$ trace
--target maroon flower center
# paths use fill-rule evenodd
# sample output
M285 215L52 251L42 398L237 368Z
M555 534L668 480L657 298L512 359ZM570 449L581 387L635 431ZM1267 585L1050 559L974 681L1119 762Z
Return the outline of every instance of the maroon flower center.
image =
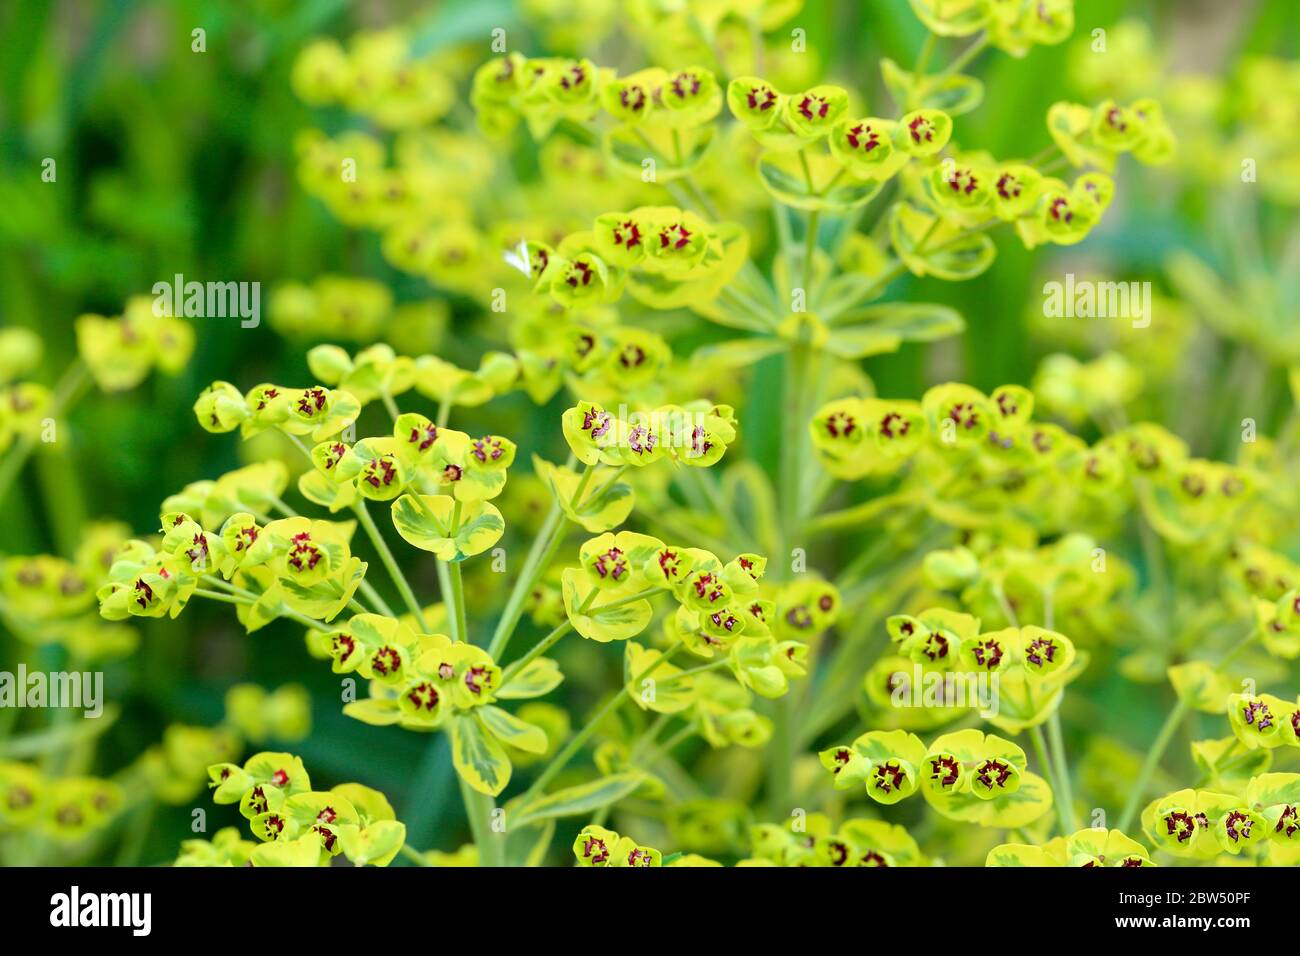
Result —
M814 95L805 95L801 98L798 108L799 113L807 120L821 119L827 116L829 109L829 102L822 98Z
M1057 650L1056 642L1048 638L1039 637L1032 641L1026 648L1025 655L1028 660L1035 665L1041 667L1054 661Z
M501 440L490 436L486 436L474 441L471 452L478 461L485 463L490 460L495 461L501 458L504 450Z
M297 402L297 408L302 415L309 417L324 409L327 397L325 391L320 388L310 388L304 390Z
M605 842L598 838L594 837L590 837L584 842L583 853L585 857L595 863L604 863L608 860L609 852Z
M869 153L880 144L880 138L877 131L868 124L859 124L849 129L846 135L846 140L853 150L861 149L865 153Z
M1225 831L1234 842L1238 842L1243 839L1249 839L1254 822L1253 818L1243 812L1234 810L1228 813L1224 821Z
M833 438L850 436L857 427L854 417L844 412L833 412L827 419L825 425L827 432Z
M290 551L286 562L297 571L313 570L323 557L322 552L312 543L310 533L304 532L293 537Z
M689 245L693 234L681 223L676 223L661 229L659 235L660 249L666 249L670 248L678 252Z
M680 99L684 100L697 94L701 87L701 81L695 73L688 71L683 71L674 75L670 83L671 92Z
M991 789L995 786L1002 787L1010 777L1012 773L1010 765L997 759L991 759L984 762L976 771L976 779L987 789Z
M897 761L888 761L877 765L874 772L874 786L886 794L901 787L905 779L906 775Z
M609 429L612 421L611 416L606 412L590 409L584 415L582 430L590 432L591 438L599 438L604 436Z
M435 423L430 423L421 427L412 428L410 433L409 442L416 445L420 452L425 451L437 441L438 435L438 429Z
M386 456L382 458L371 460L367 465L364 480L373 487L390 486L396 475L396 469L391 459Z
M418 684L407 692L407 697L417 710L435 711L439 703L440 696L436 688L430 683L426 681Z
M746 98L749 109L761 112L771 109L777 102L776 93L769 87L751 87Z
M566 284L573 288L590 286L593 276L593 271L589 263L583 260L576 260L569 263L565 280Z
M1003 658L1003 649L997 641L990 639L986 639L977 642L973 648L972 652L978 665L991 669L996 667Z
M623 551L616 547L596 556L593 567L601 579L610 578L617 582L627 573L627 562Z
M402 667L402 658L397 649L390 646L385 646L376 651L371 660L371 668L377 673L384 676L397 672Z
M937 782L941 788L947 790L956 784L960 775L960 764L956 759L947 755L931 760L931 779Z
M488 681L488 675L487 668L483 666L471 666L466 672L464 679L465 684L470 691L476 695L480 695L483 691Z
M620 245L627 249L631 249L640 245L642 240L641 230L636 222L632 220L628 220L622 223L615 225L613 237L615 245Z
M1256 699L1248 702L1243 709L1243 718L1246 723L1255 726L1257 730L1262 731L1274 726L1274 718L1269 707L1261 700Z
M966 402L954 403L949 412L948 418L959 426L968 430L977 426L979 422L979 413L972 403Z

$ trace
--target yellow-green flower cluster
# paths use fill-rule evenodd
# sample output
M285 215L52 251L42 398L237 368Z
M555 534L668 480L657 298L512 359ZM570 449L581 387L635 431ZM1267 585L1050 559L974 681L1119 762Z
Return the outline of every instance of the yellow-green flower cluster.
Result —
M129 529L118 522L91 523L84 529L82 542L71 559L51 555L11 556L0 559L0 614L11 633L25 641L38 644L59 642L83 660L95 661L129 654L137 646L138 636L134 629L104 622L94 610L96 589L108 574L118 550L129 541Z
M112 781L86 776L50 778L35 766L23 762L0 761L0 834L34 830L62 843L81 841L106 827L115 819L125 800L122 788Z
M835 826L827 815L818 813L794 816L785 825L761 824L752 828L750 835L750 857L739 864L748 866L825 867L901 867L930 865L915 841L904 827L875 819L848 819Z
M294 65L291 80L295 94L312 106L341 105L387 129L403 129L420 127L437 121L449 112L455 103L456 95L452 81L435 57L413 55L411 39L400 28L362 32L352 37L347 49L333 39L317 39L302 49Z
M195 346L195 331L188 322L157 310L153 298L138 295L128 300L121 316L108 318L92 314L82 315L76 320L75 328L78 352L98 387L106 392L123 391L138 385L155 368L169 375L177 375L188 362Z
M250 865L255 866L324 866L340 854L357 866L387 866L405 844L406 826L397 821L392 808L382 793L357 783L344 783L325 791L315 791L301 759L288 752L263 752L252 755L242 766L220 762L207 768L216 804L237 804L258 842L251 847L224 829L210 841L186 841L175 865L184 866Z
M1149 803L1142 812L1143 829L1156 848L1181 859L1212 860L1225 853L1272 865L1295 866L1300 856L1300 773L1265 773L1252 777L1233 792L1199 789L1186 789L1167 794Z

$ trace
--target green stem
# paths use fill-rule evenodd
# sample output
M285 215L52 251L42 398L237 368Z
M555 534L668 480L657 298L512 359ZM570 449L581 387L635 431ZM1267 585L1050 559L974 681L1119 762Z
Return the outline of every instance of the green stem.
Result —
M428 633L428 627L421 608L405 576L376 525L364 502L358 502L352 508L377 551L391 578L422 632Z
M818 243L819 211L814 210L809 213L806 230L802 285L805 297L805 306L811 309L812 285L814 258Z
M1065 833L1074 833L1077 829L1077 821L1073 799L1069 768L1064 747L1059 717L1059 710L1053 712L1048 722L1048 743L1061 788L1060 799L1065 809L1065 817L1070 827Z
M491 816L494 809L494 802L492 798L473 789L464 779L460 777L460 788L473 840L479 855L479 866L484 867L497 867L503 865L501 839L491 828Z
M400 412L391 395L390 395L386 389L381 392L381 397L384 405L390 416L395 422L399 416Z
M233 604L247 604L251 603L232 594L200 588L195 588L193 592L193 596L202 597L212 600Z
M1189 712L1189 706L1180 698L1170 712L1147 753L1136 779L1130 786L1128 799L1121 813L1116 827L1122 831L1127 831L1142 804L1146 791L1156 767L1183 720Z
M604 720L630 696L626 684L611 697L555 757L519 800L519 808L525 807L538 798L547 786L594 734ZM683 646L678 643L661 655L651 664L635 675L629 683L634 686L638 684L660 666L669 661Z
M88 369L79 357L70 364L55 387L45 417L56 418L79 398L83 389L89 382ZM0 463L0 504L4 501L10 487L34 450L39 439L36 435L27 435L22 438L12 450Z
M399 850L399 854L411 861L413 865L421 867L430 867L434 865L427 861L421 853L408 845L404 843Z
M726 656L710 663L685 670L658 683L660 687L675 683L695 676L699 674L715 670L729 665L730 661Z
M1067 836L1074 832L1070 829L1068 816L1062 802L1062 795L1054 767L1050 759L1041 726L1035 726L1030 729L1031 738L1035 752L1046 779L1053 792L1053 802L1057 812L1058 822L1062 836Z
M444 599L448 606L449 619L453 639L459 641L467 641L467 623L461 563L457 561L445 562L447 571L448 587ZM450 537L455 538L459 530L462 513L462 501L456 500L451 517Z
M958 73L986 48L990 42L990 37L985 31L970 44L950 63L939 73L927 78L924 84L925 89L933 88L954 74Z
M206 583L222 588L222 592L201 588L195 588L194 595L229 603L254 605L259 599L258 595L230 584L219 578L206 576L201 579ZM326 630L330 626L322 621L311 618L290 609L282 608L276 616L292 620L312 630ZM229 600L233 596L239 600Z
M572 623L566 619L529 650L525 655L514 662L506 668L503 674L501 684L502 688L508 687L513 678L534 660L544 654L568 633L572 630Z
M488 647L488 651L495 659L500 660L521 618L524 604L536 581L545 570L562 541L567 521L563 508L557 497L526 557L524 566L511 592ZM588 465L572 498L577 499L591 479L592 468Z

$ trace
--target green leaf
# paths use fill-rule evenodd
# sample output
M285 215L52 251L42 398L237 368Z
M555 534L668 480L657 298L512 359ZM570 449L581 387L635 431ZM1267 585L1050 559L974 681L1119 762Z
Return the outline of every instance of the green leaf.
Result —
M676 129L645 127L613 129L602 137L602 151L613 167L618 171L641 182L646 168L643 164L648 160L654 161L655 181L666 182L688 175L704 156L713 140L716 128L711 124L687 129Z
M385 726L397 724L402 718L402 714L395 699L375 698L369 698L345 704L343 711L345 715L374 726Z
M494 692L497 699L528 699L543 696L563 682L564 676L556 662L547 658L538 658L528 663L522 670L510 678L509 682Z
M843 359L856 360L870 356L895 352L902 344L902 337L896 333L870 325L858 325L845 328L836 328L832 330L824 348L831 354Z
M357 866L388 866L403 846L406 838L406 828L403 823L393 820L381 820L364 827L350 825L338 827L338 835L343 854Z
M896 62L889 58L882 58L880 62L881 74L886 88L900 113L908 109L915 84L915 75L911 72L900 67Z
M460 561L489 549L500 539L504 530L504 522L498 509L488 501L462 501L459 525L455 534L451 532L453 515L456 503L451 497L443 495L419 495L425 507L421 509L415 495L405 494L394 501L391 510L393 523L402 538L415 547L431 552L443 561Z
M933 303L914 303L892 302L877 304L853 311L845 315L840 321L849 324L870 324L876 328L897 333L904 341L931 342L959 334L966 328L960 313L950 307Z
M341 483L335 482L319 471L312 469L299 477L298 486L300 493L311 502L329 509L332 514L352 505L357 497L355 484L349 481Z
M537 867L542 865L553 838L556 826L554 817L522 825L512 820L506 832L505 865L512 867Z
M760 180L769 193L784 204L798 209L846 212L871 200L879 193L883 183L874 180L860 181L845 173L837 161L827 154L817 153L810 154L766 152L760 156L758 171ZM807 173L801 157L807 160Z
M972 111L978 107L984 98L984 87L981 81L973 77L960 74L953 74L936 83L931 82L922 84L918 107L940 109L952 116L958 116Z
M1251 779L1246 791L1247 803L1253 806L1264 807L1280 804L1300 805L1300 774L1292 773L1265 773Z
M700 348L692 355L692 361L702 363L718 363L729 368L745 368L753 365L765 358L786 351L789 343L777 337L751 337L707 345Z
M985 863L985 867L1027 867L1040 868L1048 865L1042 848L1037 846L1020 844L1004 844L995 847L989 851Z
M474 790L494 797L501 793L509 781L512 769L510 760L501 744L483 728L473 715L457 716L451 723L449 730L451 739L453 763L458 773Z
M1209 714L1226 714L1228 699L1237 689L1233 682L1206 661L1193 661L1169 667L1167 675L1179 699L1192 709Z
M309 617L330 622L347 607L365 575L367 564L352 556L339 571L313 585L305 587L288 578L281 578L278 583L285 604L294 610Z
M544 796L523 807L510 816L512 826L519 826L545 819L590 815L594 811L613 804L635 792L645 779L644 775L637 771L625 771L600 778L594 781L559 790Z
M631 638L642 632L652 619L653 611L648 600L642 599L611 608L601 609L599 601L612 602L619 600L618 594L597 596L595 605L584 612L580 610L592 588L582 568L567 568L562 574L562 591L566 612L575 629L585 638L604 643Z
M533 462L536 475L547 483L566 516L589 532L597 534L621 525L631 512L635 502L634 492L626 483L618 482L606 487L599 472L588 483L589 490L592 486L602 489L598 494L587 494L575 507L570 504L581 480L576 472L564 466L557 466L534 455Z
M545 731L494 705L486 705L477 709L476 713L483 727L498 740L510 746L528 753L541 754L547 750L548 741Z
M996 247L987 234L964 232L961 227L946 220L935 225L936 217L901 201L892 208L889 226L893 248L908 269L918 276L932 275L950 281L962 281L979 275L991 265L996 255Z
M1026 770L1022 775L1020 787L1014 792L989 799L982 799L969 792L949 792L925 791L925 798L938 813L951 819L991 827L1010 829L1026 826L1051 810L1053 803L1052 791L1044 779Z

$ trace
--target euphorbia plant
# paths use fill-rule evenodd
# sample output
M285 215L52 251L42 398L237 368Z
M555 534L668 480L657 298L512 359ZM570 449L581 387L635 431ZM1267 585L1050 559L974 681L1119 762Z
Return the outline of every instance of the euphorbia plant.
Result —
M1131 353L1045 359L1032 382L986 389L958 381L879 394L862 361L964 332L957 308L910 299L910 279L969 281L992 267L1008 232L1038 258L1093 238L1117 198L1120 157L1163 166L1178 149L1160 103L1139 89L1057 104L1024 124L1014 148L998 155L972 145L985 87L966 71L985 50L1017 56L1072 35L1072 2L911 2L926 33L910 68L882 59L879 103L781 51L781 4L631 5L626 27L639 41L619 67L580 57L504 53L457 80L457 68L396 29L310 44L293 69L293 88L311 106L340 106L358 125L302 132L296 144L300 185L346 226L373 231L388 266L435 288L399 305L387 280L332 275L277 288L269 317L310 374L291 387L232 369L193 397L195 421L210 434L240 433L246 465L184 486L157 504L158 524L136 540L116 526L92 529L83 553L8 559L3 580L6 616L53 625L66 643L129 651L134 619L176 619L196 598L228 605L250 635L287 620L344 687L342 713L385 734L430 734L429 765L446 748L474 843L415 850L385 797L356 783L316 791L294 755L266 750L245 761L196 730L218 804L238 804L255 840L234 829L183 846L178 864L304 865L570 861L582 866L785 865L1144 865L1188 858L1290 862L1295 782L1272 762L1298 739L1290 699L1237 683L1254 672L1279 691L1300 648L1300 575L1285 550L1288 456L1267 442L1221 461L1202 456L1142 409L1143 379ZM1146 752L1075 753L1096 673L1112 668L1131 680L1168 684L1173 704ZM101 383L127 384L166 359L163 343L84 321L85 354ZM1228 717L1218 736L1183 747L1202 777L1177 790L1160 766L1194 713ZM30 434L26 391L16 385L13 432ZM85 619L91 592L109 625ZM4 769L26 792L30 768Z

